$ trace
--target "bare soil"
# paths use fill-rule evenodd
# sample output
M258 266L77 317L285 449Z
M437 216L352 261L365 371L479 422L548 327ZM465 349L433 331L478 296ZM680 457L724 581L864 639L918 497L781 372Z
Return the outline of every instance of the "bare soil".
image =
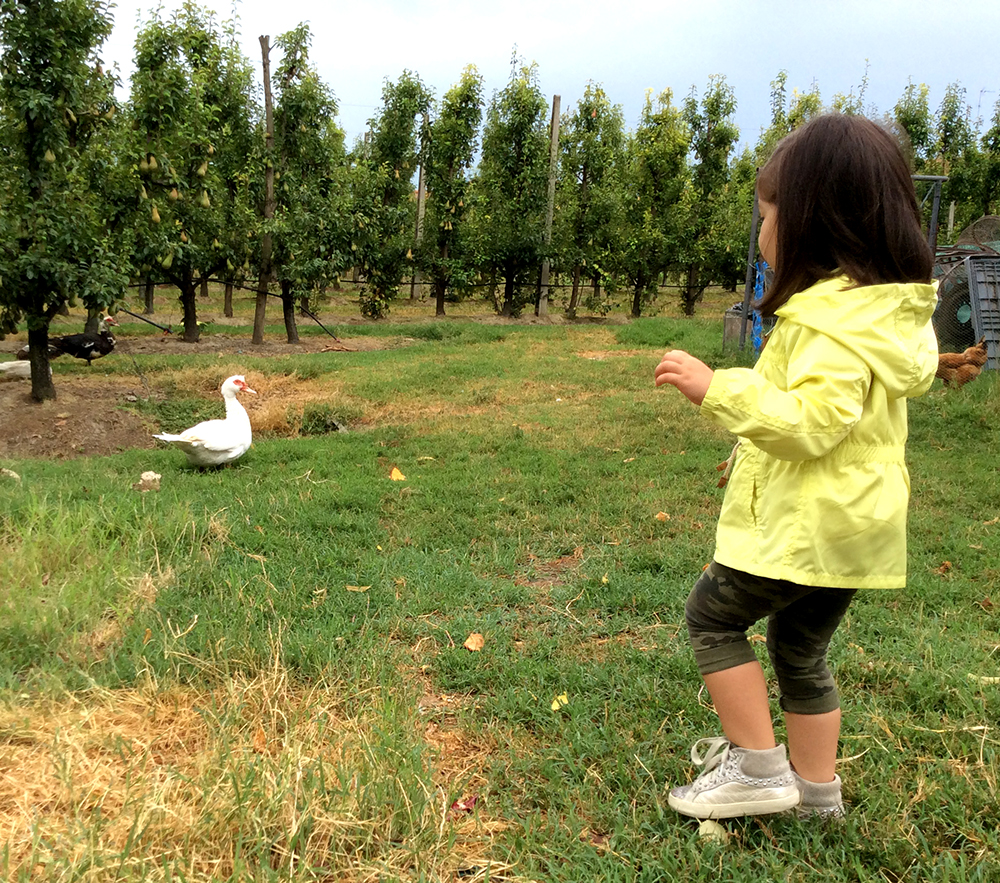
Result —
M0 380L0 458L67 459L84 456L103 456L129 449L156 447L151 428L141 416L120 406L149 395L138 372L134 376L108 375L101 371L101 361L96 361L89 367L80 360L73 375L59 374L55 380L57 399L41 403L34 402L30 395L30 380ZM300 343L268 342L255 346L245 338L212 333L197 343L186 343L175 337L147 337L119 340L115 350L106 359L127 359L132 354L205 353L228 355L280 356L313 352L371 350L399 343L375 337L341 338L339 343L328 337L304 337ZM0 341L0 353L15 353L26 341L14 337Z

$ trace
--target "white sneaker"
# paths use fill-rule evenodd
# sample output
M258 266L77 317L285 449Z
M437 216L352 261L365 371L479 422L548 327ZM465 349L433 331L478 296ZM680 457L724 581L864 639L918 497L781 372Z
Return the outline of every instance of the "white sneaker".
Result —
M704 772L689 785L673 788L668 797L668 804L681 814L701 819L713 819L776 813L796 807L799 802L800 794L783 745L767 750L753 750L736 747L723 736L698 740L691 749L691 758L695 765L705 767Z

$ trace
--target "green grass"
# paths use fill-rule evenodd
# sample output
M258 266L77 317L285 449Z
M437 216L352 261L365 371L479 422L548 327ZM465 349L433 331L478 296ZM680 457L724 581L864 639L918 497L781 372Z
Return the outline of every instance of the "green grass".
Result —
M957 391L934 390L911 405L910 587L903 591L861 593L831 649L844 705L841 773L852 812L846 826L825 829L782 818L730 822L726 845L699 840L695 826L666 808L666 788L689 777L688 746L719 727L703 697L683 625L683 599L711 553L719 502L715 467L730 443L674 391L653 389L651 372L663 348L685 346L715 364L740 364L746 355L721 349L721 322L660 317L618 326L424 325L405 349L247 360L248 370L338 387L316 420L352 417L352 430L292 439L263 436L235 467L204 473L180 465L176 451L159 449L73 462L5 461L22 479L0 483L0 681L5 689L0 741L11 762L31 756L53 781L47 804L0 822L9 847L0 864L9 880L437 880L990 881L1000 872L996 707L1000 686L977 679L1000 675L1000 511L996 486L1000 386L992 373ZM175 357L136 358L153 388L169 397L136 404L156 419L182 422L206 404L170 381ZM159 492L137 493L131 486L149 468L163 475ZM473 812L448 811L457 797L477 796ZM486 638L480 653L462 647L473 631Z

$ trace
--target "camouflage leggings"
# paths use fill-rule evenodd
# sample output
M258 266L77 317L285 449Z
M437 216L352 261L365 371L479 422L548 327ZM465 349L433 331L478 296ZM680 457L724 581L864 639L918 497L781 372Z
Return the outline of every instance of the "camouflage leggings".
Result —
M826 660L828 646L854 595L856 590L802 586L791 582L754 576L725 566L713 561L697 581L686 602L685 614L698 668L702 675L720 671L756 660L756 655L746 636L746 630L758 620L767 617L767 649L778 680L782 710L800 714L819 714L836 710L840 706L837 690Z

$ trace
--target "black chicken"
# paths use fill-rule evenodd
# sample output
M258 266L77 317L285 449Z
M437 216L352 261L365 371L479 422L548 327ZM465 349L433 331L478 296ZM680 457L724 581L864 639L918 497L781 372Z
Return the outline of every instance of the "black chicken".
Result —
M97 332L86 332L58 337L49 338L49 359L55 358L65 353L87 361L89 367L93 360L100 358L112 352L117 341L108 329L108 325L119 325L112 316L101 316ZM21 360L29 360L29 349L27 345L18 350L17 358Z

